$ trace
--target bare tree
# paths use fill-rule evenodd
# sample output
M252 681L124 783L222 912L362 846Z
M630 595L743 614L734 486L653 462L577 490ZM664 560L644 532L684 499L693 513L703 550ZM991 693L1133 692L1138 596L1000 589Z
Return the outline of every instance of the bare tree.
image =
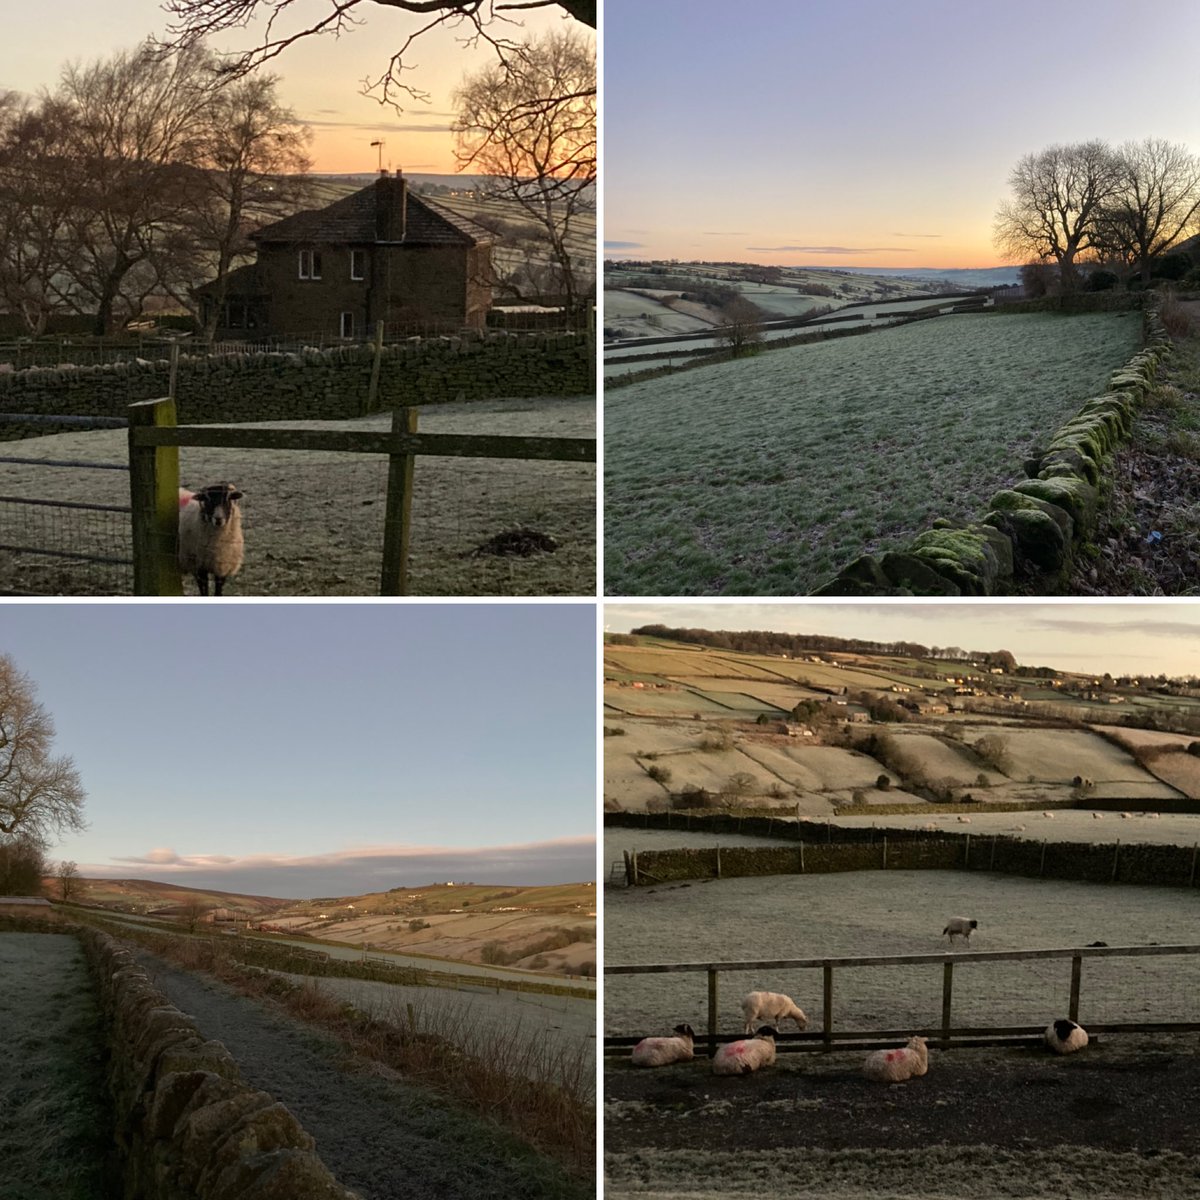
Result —
M595 282L594 246L582 265L575 245L581 216L595 213L596 147L595 53L590 42L569 29L529 42L518 61L507 68L492 65L468 80L455 96L459 114L454 126L459 170L472 169L486 176L485 195L510 203L537 231L532 249L526 237L522 270L506 272L497 282L512 295L528 299L527 288L542 296L561 297L569 311L575 311Z
M87 66L72 64L64 70L57 97L70 114L69 161L75 204L69 219L76 309L95 313L97 333L108 333L142 311L147 298L178 270L177 256L187 250L178 233L188 206L189 166L198 160L203 133L202 118L215 90L214 59L199 45L165 57L146 45Z
M311 165L307 152L312 130L298 122L294 112L277 101L275 76L266 75L228 81L213 96L204 114L197 168L192 177L189 211L184 223L198 261L194 275L206 276L215 270L216 278L204 334L211 339L220 320L228 272L239 259L251 257L253 248L247 236L253 226L288 215L302 205L311 185L306 175ZM186 293L178 297L187 304Z
M741 294L726 303L720 311L725 324L715 329L719 342L729 349L733 357L741 357L757 352L763 341L761 321L762 314L758 307Z
M11 657L0 656L0 835L29 839L44 847L51 833L84 830L83 806L86 795L73 761L67 756L53 757L51 749L55 734L52 719L37 700L33 682L18 670Z
M34 838L23 836L0 838L0 895L40 896L43 892L46 866L42 844Z
M430 94L402 80L403 73L412 69L407 60L420 37L441 26L462 31L461 43L471 46L483 43L491 46L504 67L521 58L522 44L511 36L521 12L539 9L556 11L594 29L597 22L597 0L326 0L329 9L310 23L302 19L290 30L284 15L295 15L299 0L167 0L165 7L177 20L168 30L167 48L173 50L201 43L211 35L246 26L256 16L267 16L266 30L260 45L230 56L225 69L237 75L245 75L304 38L326 34L338 36L363 23L362 13L370 3L422 18L419 26L407 33L378 78L364 81L366 93L398 108L398 96L428 102Z
M1097 245L1097 219L1103 205L1116 193L1120 182L1119 162L1109 147L1100 140L1071 145L1056 145L1021 159L1010 176L1011 198L1000 205L995 222L994 241L1002 256L1012 261L1054 261L1058 266L1062 290L1075 291L1079 280L1075 265L1081 254Z
M36 336L44 332L50 316L67 307L61 290L66 286L65 234L73 203L70 194L66 136L69 127L62 106L46 96L36 107L9 93L0 97L0 298L9 311L20 316L27 331Z
M65 901L78 894L81 884L77 865L74 861L64 860L58 866L56 875L59 886L61 899Z
M1099 208L1097 241L1109 254L1137 268L1144 283L1150 282L1152 262L1195 230L1200 209L1200 159L1180 145L1150 138L1124 144L1117 153L1119 180L1115 193Z

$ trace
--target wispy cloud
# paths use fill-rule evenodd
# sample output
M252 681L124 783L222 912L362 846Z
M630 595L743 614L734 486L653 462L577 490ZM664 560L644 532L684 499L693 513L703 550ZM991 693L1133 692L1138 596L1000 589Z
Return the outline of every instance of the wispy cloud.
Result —
M720 236L738 237L747 235L747 231L701 231L702 236L709 236L713 237Z
M379 134L400 133L446 133L452 129L452 117L443 122L414 124L406 123L384 123L374 124L343 120L335 120L307 119L296 123L318 128L357 130L363 133Z
M290 897L308 897L324 894L350 894L405 885L412 886L449 879L497 883L555 883L594 879L596 839L591 834L533 843L471 848L395 845L363 846L309 856L265 855L184 854L163 846L142 854L114 857L109 863L81 866L82 874L105 878L127 877L133 867L139 875L152 875L161 881Z
M644 245L643 243L624 241L606 241L604 243L604 248L614 250L635 249L640 248Z
M940 238L944 235L939 234L895 232L890 235L892 236L906 238Z
M747 250L758 252L792 252L827 255L885 253L913 253L912 249L889 247L869 247L857 248L833 246L782 245L780 246L747 246Z

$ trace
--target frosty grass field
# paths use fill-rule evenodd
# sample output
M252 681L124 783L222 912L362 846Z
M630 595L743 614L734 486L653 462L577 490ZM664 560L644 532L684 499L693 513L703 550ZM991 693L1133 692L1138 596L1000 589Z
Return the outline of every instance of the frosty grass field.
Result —
M1109 374L1133 353L1139 341L1139 319L1131 314L1033 314L953 316L847 339L776 351L612 390L605 400L605 504L606 590L611 594L795 594L811 591L857 554L897 545L939 517L977 518L995 490L1020 478L1023 459L1089 397L1104 392Z
M935 871L889 871L715 880L606 892L605 960L608 965L940 953L949 948L941 932L949 916L962 914L980 921L969 948L982 951L1074 947L1102 940L1111 946L1194 943L1200 919L1200 894L1179 889L1100 885ZM1080 1022L1197 1020L1200 956L1092 959L1083 965ZM965 964L954 974L954 1024L1043 1025L1067 1010L1070 960ZM901 1029L940 1026L942 969L936 964L877 968L849 968L834 971L834 1029ZM706 973L607 976L604 1003L605 1035L664 1034L680 1021L707 1028ZM755 988L790 993L817 1028L821 1019L821 975L819 969L720 974L721 1032L741 1031L740 996Z

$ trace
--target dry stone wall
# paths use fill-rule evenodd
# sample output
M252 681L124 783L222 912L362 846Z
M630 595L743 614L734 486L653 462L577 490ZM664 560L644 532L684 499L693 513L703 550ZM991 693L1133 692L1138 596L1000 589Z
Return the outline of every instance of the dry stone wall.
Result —
M376 411L465 399L588 394L594 390L594 352L587 335L566 333L522 335L498 334L477 338L424 339L385 347L381 356ZM198 423L351 418L368 413L368 392L375 352L370 345L283 353L180 357L176 394L180 423ZM0 412L111 418L126 418L128 404L167 395L169 362L140 360L104 365L30 369L0 375ZM12 425L0 423L0 441L66 430L43 424Z
M204 1039L190 1019L169 1003L129 952L106 934L86 928L78 931L98 985L101 1008L108 1033L108 1081L127 1200L356 1200L356 1195L338 1184L315 1153L313 1141L286 1107L244 1081L235 1061L220 1042Z
M1110 377L1109 392L1088 400L1023 467L1027 478L994 494L979 522L963 523L940 519L903 549L858 557L813 595L1000 595L1010 593L1015 578L1033 582L1043 594L1053 594L1064 587L1075 547L1086 541L1095 528L1102 471L1113 453L1131 434L1134 416L1152 385L1160 362L1170 351L1171 341L1153 306L1144 309L1144 347Z
M1005 835L984 835L903 828L842 828L816 823L761 822L769 828L751 829L749 820L739 823L739 831L796 838L796 846L686 848L639 852L627 863L639 886L684 880L782 874L832 873L859 870L974 870L1071 881L1132 883L1196 887L1199 855L1194 847L1148 844L1093 844L1042 841ZM733 832L722 820L694 817L689 827L717 832ZM623 821L619 824L663 828L661 822Z

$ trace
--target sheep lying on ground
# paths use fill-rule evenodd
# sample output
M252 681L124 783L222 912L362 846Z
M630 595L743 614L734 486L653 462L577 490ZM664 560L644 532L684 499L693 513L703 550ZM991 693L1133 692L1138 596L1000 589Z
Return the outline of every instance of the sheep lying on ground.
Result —
M949 935L951 946L956 935L964 938L969 943L970 933L978 927L977 920L960 917L951 917L943 931L943 936Z
M1048 1026L1045 1032L1045 1042L1052 1050L1059 1054L1073 1053L1087 1046L1089 1040L1087 1032L1079 1025L1067 1019L1058 1019Z
M863 1073L866 1078L874 1081L891 1083L905 1081L913 1077L926 1075L928 1068L928 1055L925 1037L912 1037L904 1048L878 1051L869 1054L863 1065Z
M199 595L207 596L209 575L213 576L215 596L222 596L225 581L237 573L242 566L244 550L239 502L244 495L231 484L223 481L196 491L181 488L179 494L178 564L180 571L195 578Z
M694 1032L688 1023L674 1026L675 1037L652 1037L644 1038L635 1045L632 1051L632 1063L637 1066L656 1067L693 1059Z
M772 1065L776 1059L775 1028L764 1026L757 1030L753 1038L726 1043L719 1048L713 1060L712 1072L722 1075L735 1075L748 1074L762 1067Z
M750 1034L757 1026L768 1024L777 1028L783 1020L791 1020L795 1022L797 1029L803 1031L807 1025L807 1017L788 995L764 991L755 991L745 995L741 1001L741 1007L745 1017L744 1033Z

